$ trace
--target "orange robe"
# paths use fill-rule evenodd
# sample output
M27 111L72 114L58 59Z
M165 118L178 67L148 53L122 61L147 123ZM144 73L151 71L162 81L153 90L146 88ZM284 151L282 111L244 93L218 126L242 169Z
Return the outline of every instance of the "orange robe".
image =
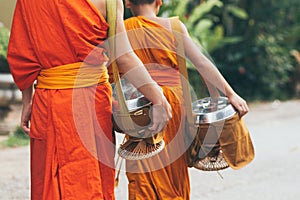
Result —
M164 131L164 139L166 146L162 152L151 158L139 161L126 161L127 176L129 183L129 200L142 200L146 199L153 200L157 199L170 200L189 200L190 190L188 170L185 158L184 133L184 123L185 115L182 92L181 88L176 56L176 49L177 43L172 33L157 23L140 16L125 20L125 24L130 42L135 52L145 65L151 76L162 88L167 99L172 107L173 116Z
M31 200L45 200L104 199L109 200L114 198L114 149L111 117L112 113L111 102L111 88L106 79L105 83L82 88L54 89L36 89L33 100L30 135L31 141ZM107 35L108 25L103 17L89 1L75 1L19 0L16 5L8 51L8 59L14 79L19 88L23 90L31 86L37 78L41 70L72 63L83 62L100 65L107 61L103 45Z

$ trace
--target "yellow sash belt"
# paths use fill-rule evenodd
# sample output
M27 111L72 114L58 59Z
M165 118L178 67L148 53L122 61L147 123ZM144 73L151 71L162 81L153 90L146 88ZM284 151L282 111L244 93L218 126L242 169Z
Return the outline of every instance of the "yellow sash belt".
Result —
M76 63L68 64L55 67L47 69L42 69L39 74L37 80L37 88L52 89L61 89L80 88L108 82L108 77L107 69L105 63L101 65L89 65L85 63L81 62Z

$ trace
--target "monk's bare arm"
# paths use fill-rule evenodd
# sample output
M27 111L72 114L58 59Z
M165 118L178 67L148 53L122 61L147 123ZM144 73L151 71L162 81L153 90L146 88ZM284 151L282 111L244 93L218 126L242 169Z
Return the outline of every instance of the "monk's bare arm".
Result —
M212 85L217 88L228 97L229 100L238 111L240 115L241 116L245 115L249 110L248 106L245 100L240 97L231 87L216 67L201 51L199 47L192 41L184 24L182 22L181 24L181 28L183 32L185 51L186 56L187 56L197 69L200 74L204 79L207 84L211 86L208 87L213 87L210 85Z
M150 130L155 131L160 131L164 127L166 123L172 116L171 111L171 107L162 93L158 90L158 86L152 79L148 72L145 69L144 65L136 55L133 50L128 39L126 31L124 24L123 17L124 9L122 0L117 0L117 11L116 38L108 38L116 40L116 61L118 65L119 71L126 75L128 79L133 85L137 87L139 91L155 105L153 111L153 124L150 128ZM103 7L105 0L93 0L93 2L103 15ZM142 82L138 80L143 80Z
M116 60L118 64L118 67L121 73L125 74L133 68L136 67L143 66L143 64L134 52L129 41L124 24L123 17L124 12L124 8L122 0L117 0L117 7L116 34L114 38L108 38L108 42L110 40L115 40L116 42ZM107 15L106 10L106 5L105 0L91 0L91 1L104 17L106 18Z
M124 24L123 18L123 14L124 10L122 1L118 0L117 22L116 35L116 46L117 62L119 70L124 74L127 75L128 80L136 86L140 92L144 94L146 98L147 98L155 105L153 111L153 125L149 130L157 131L162 130L165 124L160 122L167 122L172 116L171 111L171 107L162 93L158 89L157 85L152 79L148 72L145 69L144 65L138 57L134 52L129 41ZM139 81L136 79L143 80L143 84Z
M112 38L116 40L116 56L119 70L124 74L136 67L144 66L143 65L143 64L138 57L134 52L132 48L129 40L127 36L126 30L124 25L123 16L123 8L124 10L123 4L121 0L118 0L117 16L116 37L117 38Z
M21 127L23 131L27 134L29 134L30 130L30 122L31 112L32 104L33 90L33 86L30 86L30 87L22 91L22 101L23 105L21 119Z

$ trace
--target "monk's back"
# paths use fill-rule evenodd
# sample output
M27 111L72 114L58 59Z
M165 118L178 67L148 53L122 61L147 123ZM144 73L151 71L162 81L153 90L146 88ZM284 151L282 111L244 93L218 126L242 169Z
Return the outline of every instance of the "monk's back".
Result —
M23 17L26 29L33 48L42 67L46 68L76 62L83 61L86 57L97 45L101 46L107 35L106 33L108 26L102 16L90 2L85 0L32 0L20 0L17 4L20 10L20 13ZM105 58L102 56L103 52L103 48L97 50L98 54L98 58L94 58L94 62L102 62Z

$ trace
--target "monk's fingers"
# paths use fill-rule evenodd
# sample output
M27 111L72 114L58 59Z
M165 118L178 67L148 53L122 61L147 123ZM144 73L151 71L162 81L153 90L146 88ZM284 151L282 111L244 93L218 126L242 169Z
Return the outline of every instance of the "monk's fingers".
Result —
M154 131L158 132L162 130L164 128L171 116L169 113L168 108L166 110L163 105L153 105L152 108L152 124L149 128L150 131Z
M155 132L155 133L159 132L164 129L164 128L166 125L168 121L166 117L164 117L159 119L157 118L153 118L152 123L152 124L149 128L149 130Z
M158 123L154 123L152 119L152 124L148 129L152 132L156 131L157 127L158 127Z
M163 130L165 127L167 123L161 123L158 127L156 131L156 133L163 131Z
M25 134L29 135L30 130L29 125L28 123L24 122L21 123L21 128L25 133Z
M249 108L248 108L247 104L240 104L242 105L238 105L236 108L240 116L241 117L248 113L249 112Z
M23 105L23 106L21 118L21 123L20 125L23 131L28 135L29 135L30 130L30 126L31 110L31 104L27 104Z
M235 94L233 95L232 95L228 97L229 101L234 107L238 113L240 117L241 117L248 113L249 109L246 101L242 98L236 94Z
M166 123L165 124L161 123L160 123L155 125L153 124L150 128L149 126L149 130L151 134L152 135L153 135L159 132L163 131L164 127L165 129Z
M161 114L166 115L164 116L168 119L166 120L170 120L172 117L172 108L171 106L165 97L164 95L163 98L163 103L161 105L159 104L158 106L161 106L161 110L162 110Z
M164 122L168 121L172 116L172 113L170 105L168 104L162 105L164 104L156 104L152 106L152 115L153 119L151 119L155 122L158 122L159 124L159 121Z

